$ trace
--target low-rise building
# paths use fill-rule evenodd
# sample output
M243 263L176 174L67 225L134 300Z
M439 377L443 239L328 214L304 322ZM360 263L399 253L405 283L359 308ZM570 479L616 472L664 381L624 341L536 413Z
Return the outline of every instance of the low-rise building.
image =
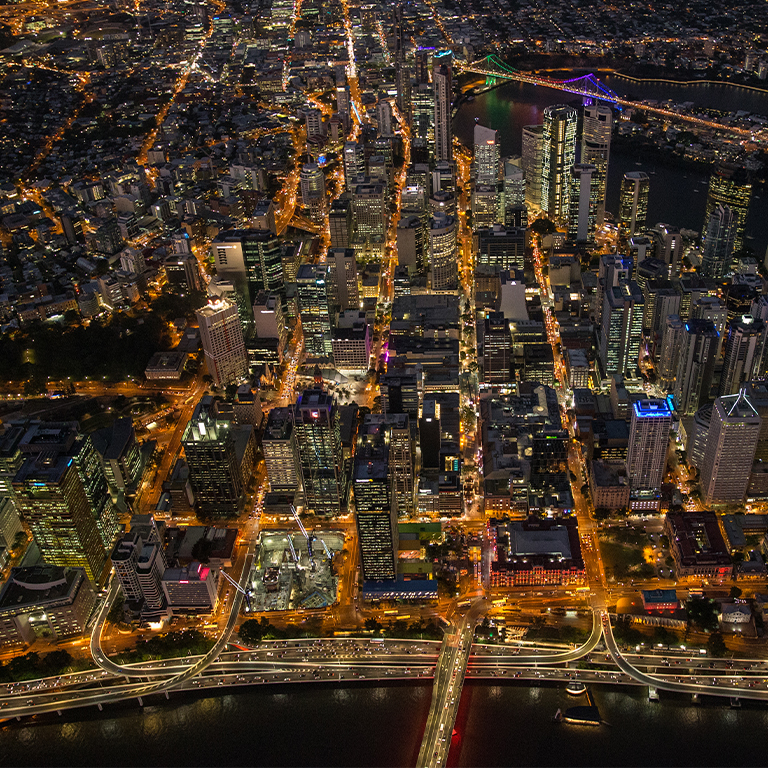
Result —
M629 505L630 495L630 486L628 480L624 463L595 460L591 464L591 470L589 478L589 484L594 507L611 510L623 509Z
M217 580L212 569L208 566L195 561L183 567L167 569L163 575L161 584L168 606L172 613L209 613L215 608L217 596Z
M665 530L670 542L670 550L675 563L675 568L678 579L710 580L719 583L731 577L732 571L731 558L719 527L716 514L707 510L700 512L669 512L665 519Z

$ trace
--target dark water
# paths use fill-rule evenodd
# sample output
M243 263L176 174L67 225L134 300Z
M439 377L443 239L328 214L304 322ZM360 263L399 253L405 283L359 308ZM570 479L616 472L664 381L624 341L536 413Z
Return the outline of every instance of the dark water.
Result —
M351 766L414 766L431 695L431 685L400 685L335 688L325 685L307 684L280 689L250 690L206 698L179 695L141 709L136 703L69 714L64 718L49 717L23 725L12 723L0 731L0 765L5 766ZM686 697L663 698L661 702L648 703L644 689L604 686L591 689L603 718L612 725L596 728L552 723L554 711L577 703L562 688L466 684L457 724L458 736L449 760L449 766L754 766L766 764L763 735L768 727L768 708L756 706L733 710L720 701L694 707Z
M640 157L613 147L609 167L606 207L612 214L617 215L620 181L625 172L643 170L651 176L650 186L648 220L651 225L661 221L677 227L701 231L706 203L708 174L665 166L646 157ZM476 117L482 125L498 130L503 154L519 154L521 150L521 132L524 125L542 123L544 108L556 103L567 103L579 108L581 101L579 97L553 90L516 82L510 82L476 97L474 102L462 105L454 121L455 134L470 147ZM676 85L636 83L613 76L600 78L618 94L640 98L673 99L734 110L742 109L768 115L768 93L721 85ZM768 246L768 190L756 190L746 227L747 245L753 248L758 259L762 260Z

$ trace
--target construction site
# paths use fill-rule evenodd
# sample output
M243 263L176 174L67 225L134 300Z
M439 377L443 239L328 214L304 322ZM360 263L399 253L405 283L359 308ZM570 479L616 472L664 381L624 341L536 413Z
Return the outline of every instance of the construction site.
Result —
M338 576L334 556L342 551L344 544L344 533L340 531L313 531L309 534L300 523L300 531L275 530L261 532L259 550L251 575L248 589L250 608L253 612L324 608L334 604L337 599Z

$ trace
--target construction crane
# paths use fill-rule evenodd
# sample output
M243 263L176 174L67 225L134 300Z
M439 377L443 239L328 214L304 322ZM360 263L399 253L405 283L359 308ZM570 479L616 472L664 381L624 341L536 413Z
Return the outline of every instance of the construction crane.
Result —
M243 594L246 604L247 608L247 612L251 612L251 589L244 589L233 579L223 570L219 571L223 577L238 591Z
M314 567L314 565L312 546L312 538L305 528L299 516L295 506L291 505L291 510L298 525L307 542L308 554L310 562Z
M326 555L329 561L333 560L333 555L332 553L323 539L319 539L319 540L322 545Z
M291 535L288 534L287 538L294 562L298 565L299 563L299 559L294 546Z

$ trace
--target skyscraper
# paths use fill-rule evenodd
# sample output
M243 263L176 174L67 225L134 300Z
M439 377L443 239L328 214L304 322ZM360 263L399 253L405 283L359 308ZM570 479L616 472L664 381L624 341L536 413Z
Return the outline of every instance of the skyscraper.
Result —
M339 421L333 396L321 389L307 389L299 397L293 409L295 433L299 455L302 483L304 488L305 508L319 515L331 516L340 514L346 502L346 488Z
M397 575L397 552L398 548L396 504L392 492L392 480L389 470L389 436L385 424L366 421L359 437L354 466L353 488L363 576L364 580L394 580Z
M452 128L452 51L441 51L434 54L433 59L434 116L435 146L434 156L438 160L452 160L452 141L453 137Z
M207 369L213 380L213 384L218 387L237 383L248 374L248 363L242 328L238 314L238 307L233 303L224 298L210 301L208 305L196 311Z
M262 439L262 446L270 488L274 492L284 491L288 492L298 490L300 481L297 442L295 438L292 408L274 408L270 411Z
M512 349L509 324L502 312L489 312L484 320L482 357L483 367L483 381L490 384L501 384L510 383L512 379L511 359Z
M431 220L429 234L430 250L431 290L452 290L458 288L458 259L456 220L450 216L438 215Z
M344 249L340 248L331 248L328 252L327 262L329 266L329 298L337 308L343 311L351 309L358 309L360 304L355 254L351 248Z
M485 185L496 186L500 175L500 147L498 137L498 131L476 124L474 128L474 151L473 170L476 185Z
M352 192L360 181L364 180L365 172L365 158L363 145L357 142L349 141L344 144L343 155L343 161L345 177L345 184L347 192Z
M741 503L745 495L761 428L761 418L746 393L742 391L737 394L718 397L714 403L701 470L701 487L704 504L708 507L715 504Z
M380 184L362 184L355 188L353 200L353 223L356 242L381 242L385 234L387 222L387 214L385 200L387 186Z
M628 373L634 375L638 362L642 330L644 307L644 298L638 286L633 280L606 288L604 297L600 351L600 359L606 376Z
M665 400L661 399L644 399L632 403L630 431L627 458L627 474L632 489L658 489L662 484L666 462L669 435L672 422L672 414Z
M746 169L737 165L722 162L717 165L715 172L710 176L707 201L702 231L704 235L702 239L702 247L706 248L706 233L713 211L718 204L731 209L736 220L736 228L733 243L734 252L739 252L743 247L744 232L752 194L752 184Z
M741 388L742 383L760 375L760 365L763 358L766 341L766 324L761 320L755 318L751 315L744 315L740 319L729 322L725 346L723 367L719 389L720 396L736 394Z
M706 224L706 228L702 239L703 245L702 251L701 274L706 277L721 278L728 272L733 251L737 228L737 221L736 217L729 207L718 203L713 209Z
M300 186L302 205L307 209L309 217L314 221L320 221L324 214L326 205L325 186L325 178L323 172L316 163L308 163L303 165L300 175Z
M540 125L529 125L522 128L522 156L521 165L525 179L525 202L532 206L542 207L542 164L544 127Z
M670 315L666 317L662 338L660 353L657 357L658 367L658 382L660 387L668 392L672 391L678 371L679 359L684 329L684 325L678 315Z
M336 89L337 112L346 132L351 128L351 103L350 90L348 85L339 85Z
M600 183L595 165L577 164L570 169L569 178L570 187L569 192L570 197L569 208L568 239L573 242L580 243L593 242L597 225L597 217L600 189Z
M610 106L598 103L584 106L581 152L581 163L595 166L594 181L596 188L596 214L597 226L602 226L604 219L607 178L613 123L613 112Z
M328 264L302 264L297 274L297 289L299 309L307 355L311 357L330 359L332 355L331 320L328 296Z
M632 171L624 174L621 182L619 206L619 229L621 236L627 239L638 234L644 234L647 226L647 215L649 188L649 176L645 172L637 171Z
M541 205L546 211L550 219L561 225L568 223L569 201L569 178L570 170L576 161L576 138L578 119L577 110L565 105L556 105L545 108L543 118L541 196Z
M183 433L182 441L189 470L189 478L194 494L196 508L202 516L237 516L243 493L243 481L234 431L230 422L217 420L215 412L213 397L206 395L198 403Z
M720 341L717 331L711 320L692 319L685 322L680 347L677 373L674 389L674 395L678 413L685 415L692 415L709 400L715 358Z

